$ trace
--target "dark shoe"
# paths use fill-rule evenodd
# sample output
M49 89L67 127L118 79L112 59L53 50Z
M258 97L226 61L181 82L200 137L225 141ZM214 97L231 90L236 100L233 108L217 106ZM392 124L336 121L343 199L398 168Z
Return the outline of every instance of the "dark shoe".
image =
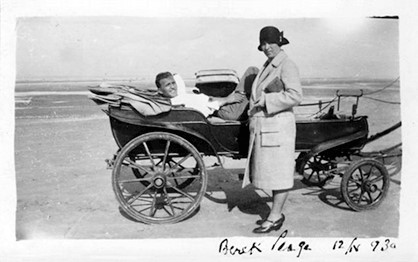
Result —
M267 220L265 219L260 219L258 220L257 220L255 224L257 225L261 225Z
M274 230L276 231L280 229L284 223L285 217L282 213L282 217L276 221L264 220L270 223L268 226L262 226L258 227L253 230L253 233L259 234L260 233L268 233Z

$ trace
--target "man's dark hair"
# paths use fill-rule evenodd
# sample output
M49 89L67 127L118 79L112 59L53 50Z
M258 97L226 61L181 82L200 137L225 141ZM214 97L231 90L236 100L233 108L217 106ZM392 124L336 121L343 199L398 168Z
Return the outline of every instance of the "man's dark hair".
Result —
M159 88L160 88L160 80L163 79L170 77L174 77L173 76L170 72L162 72L158 74L157 75L155 81L156 86Z

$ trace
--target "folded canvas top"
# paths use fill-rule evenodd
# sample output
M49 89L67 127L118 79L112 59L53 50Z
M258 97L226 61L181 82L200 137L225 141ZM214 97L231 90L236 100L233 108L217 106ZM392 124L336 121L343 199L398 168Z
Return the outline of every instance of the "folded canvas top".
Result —
M196 85L204 84L207 83L228 82L238 84L239 80L239 78L235 70L229 69L211 69L209 70L201 70L195 73L196 77Z
M196 77L195 85L199 90L200 92L209 96L220 97L224 97L228 95L234 91L236 87L239 82L239 78L235 70L229 69L211 69L209 70L201 70L195 73Z

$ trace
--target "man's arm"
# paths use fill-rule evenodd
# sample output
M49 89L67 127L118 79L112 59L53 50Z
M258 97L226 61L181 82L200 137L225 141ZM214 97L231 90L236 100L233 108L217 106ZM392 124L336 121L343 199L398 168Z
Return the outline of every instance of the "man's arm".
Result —
M219 107L230 104L245 102L246 96L244 93L240 92L234 92L232 93L226 97L210 97L210 101L213 101L218 103L219 105Z

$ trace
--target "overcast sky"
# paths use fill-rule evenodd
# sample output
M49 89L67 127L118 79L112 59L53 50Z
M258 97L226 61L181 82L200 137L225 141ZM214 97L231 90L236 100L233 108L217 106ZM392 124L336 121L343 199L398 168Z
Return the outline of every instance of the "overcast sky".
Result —
M17 80L54 79L110 79L114 78L151 79L160 71L170 71L180 73L185 78L192 78L195 72L202 69L221 68L236 69L240 75L249 65L261 66L265 60L265 56L257 50L259 31L263 26L273 25L284 31L284 35L291 43L283 48L299 67L302 78L379 78L392 79L399 76L399 31L397 19L383 19L361 18L339 19L298 18L288 19L168 18L119 17L35 17L19 18L17 26Z

